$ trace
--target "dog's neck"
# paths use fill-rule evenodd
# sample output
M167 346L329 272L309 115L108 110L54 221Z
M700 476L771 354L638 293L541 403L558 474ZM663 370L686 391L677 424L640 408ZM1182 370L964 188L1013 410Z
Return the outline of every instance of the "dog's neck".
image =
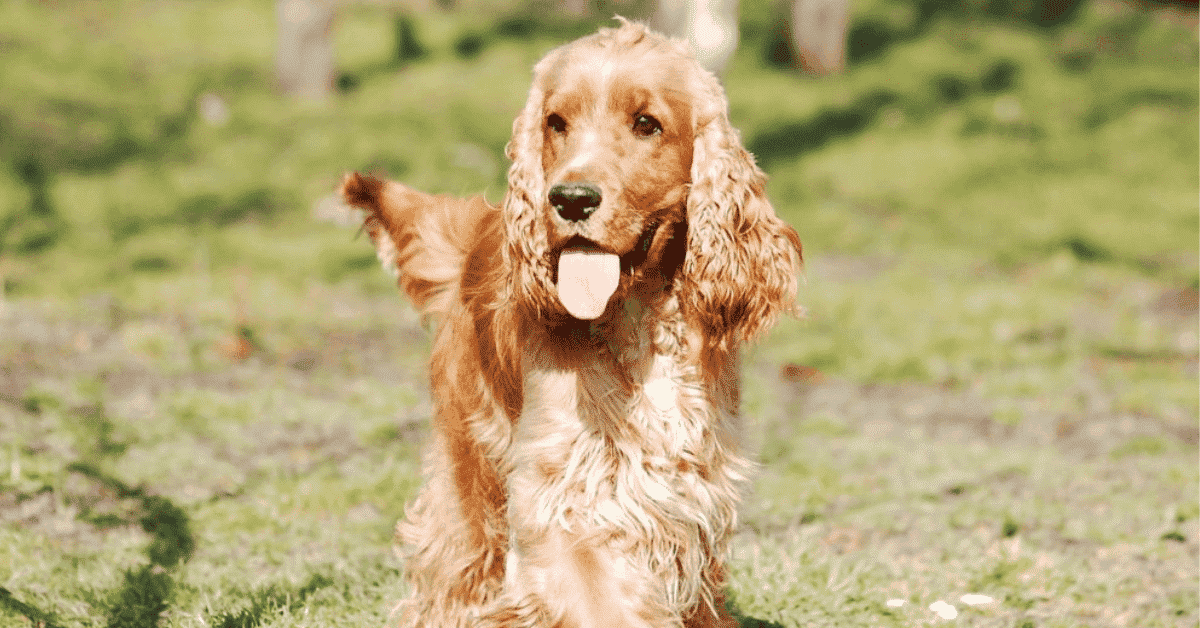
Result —
M552 353L563 353L563 364L573 363L572 355L579 360L590 362L604 357L615 362L615 366L631 374L638 370L638 365L657 355L672 356L679 361L687 361L684 354L694 342L689 342L686 326L679 311L678 300L657 277L654 283L642 282L624 294L614 297L603 317L593 321L586 321L565 317L534 322L529 336L545 338Z

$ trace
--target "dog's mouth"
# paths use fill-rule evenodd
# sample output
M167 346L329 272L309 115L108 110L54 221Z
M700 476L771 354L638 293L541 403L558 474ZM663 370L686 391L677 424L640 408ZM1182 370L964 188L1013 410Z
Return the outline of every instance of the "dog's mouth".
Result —
M620 256L583 237L575 236L568 240L559 252L556 271L556 291L560 302L570 315L581 320L594 320L603 315L610 300L619 287L622 274L628 274L645 262L659 227L658 221L647 226L630 250Z
M620 283L620 258L615 254L604 251L590 244L569 244L559 253L556 288L559 301L571 316L581 320L593 320L600 317L607 307L607 303Z

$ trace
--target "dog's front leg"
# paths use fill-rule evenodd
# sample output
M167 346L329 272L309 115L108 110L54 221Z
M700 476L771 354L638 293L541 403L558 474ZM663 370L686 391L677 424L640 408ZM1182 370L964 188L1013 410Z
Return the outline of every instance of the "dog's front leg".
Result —
M583 375L577 367L578 356L557 354L560 363L548 363L552 345L530 344L525 362L524 407L514 430L506 479L509 541L502 598L487 625L499 628L662 628L683 626L682 609L667 599L667 581L651 567L652 539L631 508L630 487L621 479L630 473L601 420L621 415L627 410L628 399L622 395L616 365L607 371L595 365Z
M677 626L681 621L661 601L660 583L621 551L618 540L611 533L598 530L587 531L554 523L550 525L526 525L515 529L507 560L504 597L527 609L536 609L538 620L529 625L560 626L574 628L648 627Z
M516 446L530 456L519 456L508 482L508 519L510 540L506 557L503 600L492 625L505 628L527 627L582 628L653 628L681 626L679 611L666 603L662 579L655 576L646 560L646 546L631 536L632 532L604 522L597 512L613 512L619 508L614 499L602 497L608 491L601 487L609 484L595 468L579 475L565 470L556 447L549 447L544 440L531 447ZM596 476L595 485L587 488L589 475Z

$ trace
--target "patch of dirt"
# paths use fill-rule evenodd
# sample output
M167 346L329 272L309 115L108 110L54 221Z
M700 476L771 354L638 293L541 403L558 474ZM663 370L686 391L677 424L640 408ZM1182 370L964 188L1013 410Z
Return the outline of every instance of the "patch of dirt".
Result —
M232 356L221 350L221 331L181 315L135 316L109 305L114 313L91 321L71 320L30 303L8 303L0 318L0 399L18 405L38 379L93 378L101 382L106 398L124 398L142 396L158 397L159 393L187 388L237 392L261 385L264 373L290 372L307 394L321 391L320 380L372 376L387 381L424 380L424 375L407 366L402 358L428 342L429 333L414 320L399 319L395 325L356 328L317 327L287 331L287 337L276 340L280 347L260 346L244 355ZM146 356L123 335L129 330L147 330L185 346L192 345L192 356L179 356L178 346L166 351L167 355ZM179 359L191 359L198 364L178 364ZM407 306L396 302L397 312Z
M1151 410L1132 411L1119 398L1123 370L1145 366L1176 370L1172 377L1194 377L1198 374L1200 293L1194 285L1168 283L1147 278L1115 280L1090 276L1067 319L1029 330L1015 330L1010 342L1066 345L1065 351L1080 352L1085 362L1067 389L1054 391L1043 398L988 400L969 386L908 383L857 383L836 379L803 364L748 364L745 377L775 383L772 395L785 421L824 414L835 417L855 432L878 438L918 430L925 439L977 439L1033 446L1054 446L1066 453L1087 457L1107 454L1136 437L1168 438L1195 449L1200 441L1200 424L1183 409L1167 405ZM833 283L870 279L894 266L894 262L878 256L826 255L809 260L810 279ZM1052 410L1057 405L1077 408L1071 411Z
M133 514L137 506L136 501L121 495L91 479L72 472L58 491L45 487L32 492L12 491L0 491L0 523L10 523L47 537L79 544L98 543L110 531L118 529L139 534L140 528Z
M1185 286L1165 290L1157 296L1153 304L1152 311L1162 314L1181 316L1196 316L1200 309L1200 290L1192 286Z
M1154 417L1110 410L1091 411L1087 416L1055 415L1041 409L1042 401L1031 399L1017 402L1023 419L1007 421L998 419L996 405L969 391L921 384L862 384L827 378L799 365L787 364L774 377L763 364L756 371L757 376L776 378L779 404L792 419L824 415L837 417L850 429L869 438L883 438L918 431L923 438L962 442L975 439L1027 446L1053 446L1065 452L1084 457L1106 455L1119 445L1139 436L1167 436L1194 448L1200 440L1200 427L1194 424L1181 424Z
M0 313L0 429L9 432L0 444L13 442L30 455L49 456L64 465L85 455L91 444L97 456L123 453L129 425L148 420L161 420L157 413L171 411L165 399L185 390L211 391L222 397L279 387L302 403L348 402L366 388L399 385L414 389L420 399L427 399L427 349L429 333L398 298L388 296L346 304L347 311L313 323L266 330L267 342L242 360L220 355L216 348L222 329L184 314L132 315L105 297L87 307L97 315L88 317L32 302L8 302ZM242 426L227 422L237 433L210 434L197 425L188 461L204 469L204 473L154 480L155 491L187 502L236 495L265 472L305 473L320 465L360 458L365 448L352 423L290 423L277 417L265 417ZM77 536L120 524L121 502L71 475L67 493L37 493L37 486L0 494L0 521L43 530L54 536ZM396 438L416 437L408 423L424 423L429 404L422 404L397 419ZM137 343L145 337L165 348L147 355Z
M260 421L246 427L248 448L234 450L227 446L220 456L240 469L251 469L282 470L302 475L314 467L330 460L341 461L363 451L363 446L347 425L313 425L309 424L293 425L282 424L276 421Z

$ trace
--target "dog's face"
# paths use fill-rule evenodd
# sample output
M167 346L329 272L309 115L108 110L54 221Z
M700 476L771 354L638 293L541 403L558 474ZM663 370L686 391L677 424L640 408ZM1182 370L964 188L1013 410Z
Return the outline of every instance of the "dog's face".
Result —
M503 212L506 229L505 262L511 272L512 295L538 318L598 319L619 309L612 305L629 296L651 297L675 289L685 314L721 343L730 333L747 339L769 324L776 310L786 310L793 295L800 247L794 231L778 220L763 193L763 177L727 120L725 94L714 76L702 69L681 42L661 37L636 24L624 23L554 50L537 65L529 99L516 122L507 154L513 160Z
M541 286L527 286L543 314L566 314L579 319L595 319L604 314L610 303L649 283L661 287L681 264L695 134L694 87L696 66L680 43L622 29L604 36L585 38L552 52L537 66L529 105L515 126L510 155L515 161L509 184L529 194L527 214L516 218L529 231L519 236L535 245L525 253L536 258L522 260L539 268L535 279Z
M565 307L573 308L562 257L580 249L616 256L620 288L626 288L648 272L662 271L668 244L686 218L686 204L691 171L694 134L687 66L663 50L636 47L611 50L579 45L566 50L542 75L545 94L543 110L541 164L546 184L542 210L549 256L559 258L557 284ZM601 304L579 303L592 311L598 316Z

